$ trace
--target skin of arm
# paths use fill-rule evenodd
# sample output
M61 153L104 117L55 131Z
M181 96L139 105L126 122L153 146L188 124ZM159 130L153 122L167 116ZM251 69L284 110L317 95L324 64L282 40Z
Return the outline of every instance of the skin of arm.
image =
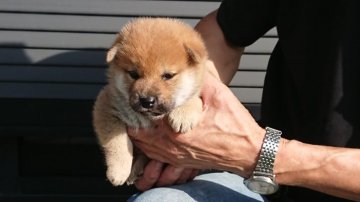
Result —
M208 66L210 72L218 78L225 84L229 84L237 70L239 66L240 58L244 50L244 47L236 47L228 43L225 38L222 31L219 26L216 20L217 10L215 10L203 18L195 27L195 28L201 35L204 40L206 46L208 51L209 57L213 64Z
M246 178L250 176L256 164L264 136L265 130L258 125L247 110L225 84L229 83L238 67L243 48L236 48L227 43L216 21L216 10L204 18L196 27L203 37L209 52L209 56L213 63L209 65L211 74L206 77L201 95L203 100L203 116L198 126L188 133L184 134L175 134L166 123L160 121L157 128L135 131L129 130L135 144L147 154L153 161L145 168L144 177L137 182L137 187L141 190L146 190L159 181L166 185L174 183L179 179L192 178L195 173L193 169L214 169L230 171ZM274 167L277 182L282 185L299 186L360 202L360 149L339 148L307 144L294 140L287 140L282 137ZM161 161L173 165L163 169L164 165Z
M170 127L164 122L159 122L156 128L136 131L129 131L133 138L134 143L152 159L168 163L177 168L214 169L228 171L235 173L246 178L250 176L256 164L264 136L265 130L259 126L248 111L238 100L231 90L216 78L209 75L202 92L204 107L201 123L188 133L182 134L174 133ZM293 140L287 140L282 137L274 167L277 182L281 185L300 186L326 193L332 195L358 201L360 201L360 149L341 148L306 144Z

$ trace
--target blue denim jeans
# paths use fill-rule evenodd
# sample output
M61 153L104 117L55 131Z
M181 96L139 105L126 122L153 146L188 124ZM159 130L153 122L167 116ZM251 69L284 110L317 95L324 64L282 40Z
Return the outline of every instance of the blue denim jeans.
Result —
M226 172L221 172L217 173L210 173L199 175L192 181L185 184L177 185L166 187L154 188L144 192L133 195L127 202L196 202L194 201L203 202L236 202L240 201L242 202L267 201L265 198L258 194L249 191L243 184L243 178L237 175Z

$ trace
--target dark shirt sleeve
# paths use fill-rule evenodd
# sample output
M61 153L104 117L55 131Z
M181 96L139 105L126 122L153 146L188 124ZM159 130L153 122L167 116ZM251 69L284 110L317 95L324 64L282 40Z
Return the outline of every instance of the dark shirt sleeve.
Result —
M239 46L244 47L249 45L253 43L262 36L275 25L276 13L276 6L274 0L224 0L221 4L219 10L218 9L217 21L223 32L227 41L235 46Z

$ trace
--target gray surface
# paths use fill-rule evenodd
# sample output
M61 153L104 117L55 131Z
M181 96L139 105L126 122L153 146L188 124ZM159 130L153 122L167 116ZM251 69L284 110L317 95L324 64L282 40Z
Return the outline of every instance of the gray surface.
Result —
M0 56L0 97L7 98L94 99L99 90L105 83L105 53L114 40L116 32L128 21L137 16L161 16L180 17L189 24L195 25L201 17L219 6L219 2L163 1L155 1L87 0L0 0ZM262 88L269 56L277 40L276 35L276 30L272 29L264 37L245 49L246 54L242 57L239 70L230 84L231 88L238 98L245 103L260 103Z
M217 8L220 3L216 2L202 2L180 1L146 1L128 0L129 1L116 0L60 0L1 0L0 11L12 11L33 12L35 11L49 13L85 14L110 15L148 15L171 16L194 17L200 17Z

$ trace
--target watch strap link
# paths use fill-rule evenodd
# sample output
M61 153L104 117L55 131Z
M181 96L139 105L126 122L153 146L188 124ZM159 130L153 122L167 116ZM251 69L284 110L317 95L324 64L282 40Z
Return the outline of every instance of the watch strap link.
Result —
M265 176L269 177L273 180L275 180L275 176L273 172L274 163L276 154L278 150L282 132L278 130L268 127L265 128L266 131L264 139L259 158L257 164L253 173L254 176Z

